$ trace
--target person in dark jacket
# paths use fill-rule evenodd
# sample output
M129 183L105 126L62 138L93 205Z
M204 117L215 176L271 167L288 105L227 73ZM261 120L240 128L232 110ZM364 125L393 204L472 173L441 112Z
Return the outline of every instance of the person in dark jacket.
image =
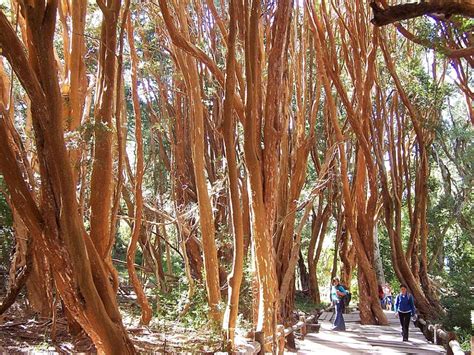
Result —
M395 310L396 314L399 318L402 329L402 333L403 341L408 341L409 333L409 329L410 321L411 317L415 316L415 312L416 312L414 304L414 299L412 295L407 292L407 287L403 283L400 287L400 294L397 296L395 304Z
M332 281L331 295L331 299L335 306L336 312L336 316L333 324L333 328L330 330L344 331L346 330L345 326L345 322L343 317L344 307L344 302L343 298L348 292L340 283L338 278L334 278Z
M382 285L379 284L378 287L378 295L381 306L383 309L385 306L384 301L384 297L385 297Z

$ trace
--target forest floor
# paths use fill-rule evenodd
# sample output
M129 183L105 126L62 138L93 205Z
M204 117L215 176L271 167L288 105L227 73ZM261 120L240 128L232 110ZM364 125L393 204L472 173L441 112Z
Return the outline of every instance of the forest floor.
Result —
M74 337L69 334L67 322L59 302L56 307L56 318L54 322L49 318L43 318L31 310L24 294L20 294L16 301L0 318L0 354L9 353L44 353L95 353L95 348L90 339L84 333ZM131 286L121 284L118 295L119 304L125 326L137 350L146 353L213 353L224 348L219 332L212 331L209 326L201 324L187 324L171 316L165 317L155 316L149 326L139 326L140 310L136 302L136 297ZM306 314L311 313L315 307L307 296L298 292L296 296L296 308ZM190 317L203 317L195 307L199 307L199 301L195 299L195 304L190 311ZM0 276L0 300L2 300L6 291L4 282ZM176 307L175 299L168 300L169 304L162 303L162 307L172 306ZM242 338L246 337L248 330L239 329L246 334L237 334ZM249 328L244 323L240 325Z
M43 318L30 311L25 299L20 297L11 308L0 317L0 354L5 353L67 353L76 352L95 353L95 348L88 337L84 334L74 337L69 334L66 320L58 306L57 317L55 322L48 318ZM138 326L139 316L136 311L136 305L128 299L121 297L120 304L124 323L137 350L141 352L154 352L165 353L188 352L211 353L220 348L219 338L211 332L202 329L198 330L182 326L175 322L152 321L150 326Z

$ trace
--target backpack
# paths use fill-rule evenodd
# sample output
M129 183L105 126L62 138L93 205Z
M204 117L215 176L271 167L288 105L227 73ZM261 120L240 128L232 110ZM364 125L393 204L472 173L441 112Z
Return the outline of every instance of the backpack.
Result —
M346 290L347 292L345 296L343 298L344 306L347 307L349 306L351 299L351 294L350 292Z
M345 286L341 285L345 291L345 295L342 299L345 308L346 306L346 309L349 305L351 300L351 293Z

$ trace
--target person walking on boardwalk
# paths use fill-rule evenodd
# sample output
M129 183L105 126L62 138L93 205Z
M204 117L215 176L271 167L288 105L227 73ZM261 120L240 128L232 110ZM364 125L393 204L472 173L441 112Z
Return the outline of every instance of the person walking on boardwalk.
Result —
M409 329L410 321L411 317L415 316L415 312L414 299L412 295L407 292L407 287L403 283L400 287L400 294L397 296L395 304L395 310L396 314L399 318L402 329L402 333L403 341L408 341L409 333Z
M332 330L344 331L346 330L345 326L345 322L343 317L344 307L345 307L343 297L347 295L347 291L340 283L338 278L334 278L332 281L331 296L332 301L335 306L336 312L336 316L334 321Z
M387 282L383 287L383 289L385 297L385 309L388 310L392 310L393 302L392 294L392 290L389 284Z

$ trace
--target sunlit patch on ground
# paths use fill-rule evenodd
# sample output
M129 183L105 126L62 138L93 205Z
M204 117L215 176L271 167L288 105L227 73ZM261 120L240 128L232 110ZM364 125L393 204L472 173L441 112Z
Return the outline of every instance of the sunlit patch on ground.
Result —
M94 353L95 349L89 338L83 334L73 338L68 331L66 319L62 316L62 312L58 308L58 318L55 323L55 332L53 323L50 319L42 318L28 311L26 304L21 300L13 305L0 319L0 353L30 353L41 354L81 352ZM139 326L139 317L134 306L127 301L121 308L124 323L137 350L141 352L153 352L166 353L187 352L212 353L222 346L215 334L207 330L197 330L188 328L169 322L161 321L155 318L148 327Z

